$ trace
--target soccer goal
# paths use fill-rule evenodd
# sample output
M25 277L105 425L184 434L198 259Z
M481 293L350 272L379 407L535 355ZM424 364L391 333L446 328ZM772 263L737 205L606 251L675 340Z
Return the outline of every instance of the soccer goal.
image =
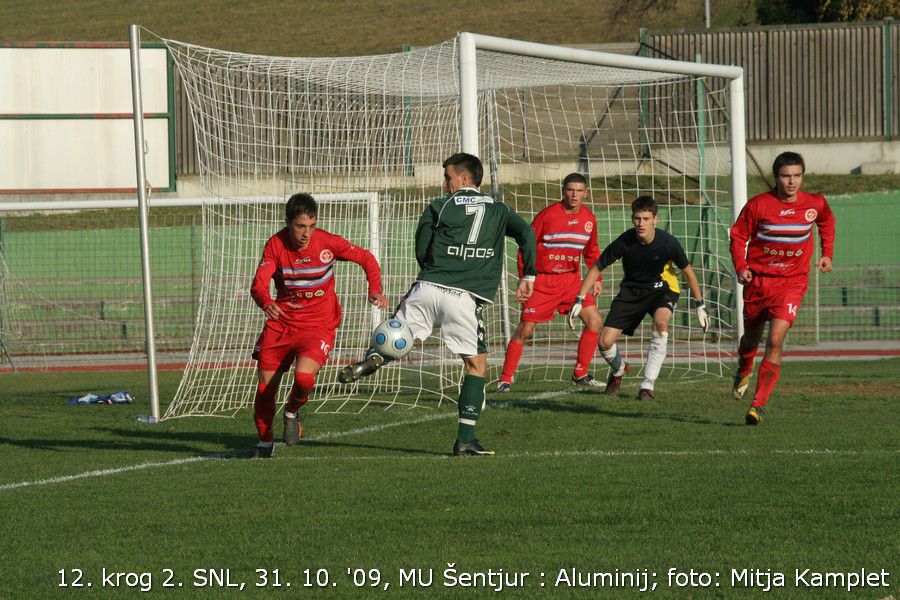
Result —
M164 417L204 414L231 414L252 402L255 381L249 353L263 319L246 292L264 242L282 224L276 214L242 199L262 196L283 201L295 192L311 192L323 206L318 226L352 238L380 254L386 294L396 303L417 275L412 239L416 221L429 200L441 194L441 161L460 149L480 156L486 167L484 188L529 218L560 197L562 178L576 170L590 179L587 205L596 214L601 248L630 226L629 204L637 195L652 194L661 204L660 225L680 238L701 280L715 328L704 336L684 301L670 333L670 374L723 373L736 334L738 299L727 249L727 229L745 199L742 69L594 52L463 33L444 43L389 55L329 58L270 57L228 52L165 39L188 97L198 151L203 195L203 286L186 376ZM363 351L374 319L364 304L365 286L357 268L338 271L338 294L347 311L330 364L322 372L310 404L320 410L356 410L374 403L384 407L432 405L456 396L462 368L433 338L402 363L387 367L375 377L350 387L336 384L334 371ZM562 366L574 359L577 339L559 320L539 328L523 359L518 378L561 379ZM486 316L493 378L520 311L509 292L516 279L515 255L509 245L506 281ZM617 288L619 273L614 269L605 278L600 307L603 313ZM625 354L639 355L650 332L644 328L625 346Z

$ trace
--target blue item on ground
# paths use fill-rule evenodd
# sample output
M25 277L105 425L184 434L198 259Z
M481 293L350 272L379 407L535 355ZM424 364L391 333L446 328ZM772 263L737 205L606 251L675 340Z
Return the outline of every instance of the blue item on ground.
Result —
M67 404L74 406L92 404L123 404L132 403L134 399L130 392L120 391L107 395L99 396L92 393L88 393L80 397L74 397L69 400Z

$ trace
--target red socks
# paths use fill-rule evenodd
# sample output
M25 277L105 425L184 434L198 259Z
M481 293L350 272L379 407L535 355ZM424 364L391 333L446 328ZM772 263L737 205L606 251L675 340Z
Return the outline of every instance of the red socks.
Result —
M582 333L578 344L577 357L574 373L575 377L582 377L587 374L593 357L597 349L599 340L599 333L595 333L585 329ZM510 341L507 347L502 373L500 378L501 382L511 383L523 352L524 345L514 341Z
M294 413L306 403L314 387L315 376L311 373L295 372L294 377L295 381L288 401L284 408L284 412Z
M769 399L780 374L780 364L775 364L764 359L760 365L757 380L757 386L752 406L764 407Z
M267 385L260 382L257 386L257 390L254 401L254 419L259 435L260 441L269 443L273 441L272 425L275 412L275 399L278 388L276 385Z
M577 360L574 371L574 377L579 378L585 376L588 372L593 357L598 347L599 333L595 333L585 329L582 333L579 341L577 353Z
M273 442L273 421L276 410L276 398L278 390L278 386L270 383L269 385L258 383L254 403L254 419L261 442L268 443ZM294 378L295 380L289 400L284 409L288 412L295 413L308 399L314 387L315 376L309 373L295 372Z
M501 382L512 383L515 372L523 352L524 345L511 340L507 347L502 373L500 379Z
M745 350L738 348L739 357L738 360L738 375L743 377L752 372L754 360L758 350L758 345L750 349Z

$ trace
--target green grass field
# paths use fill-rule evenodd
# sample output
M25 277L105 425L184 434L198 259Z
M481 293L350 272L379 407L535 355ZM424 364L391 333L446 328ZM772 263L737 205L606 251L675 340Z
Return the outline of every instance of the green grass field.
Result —
M620 396L609 398L554 383L519 383L512 394L488 397L496 405L480 420L479 437L499 454L486 460L448 457L455 433L455 410L368 410L356 415L310 415L305 422L306 444L291 448L279 446L272 461L246 461L235 457L256 442L250 416L176 420L153 426L134 424L134 417L147 412L144 373L0 375L0 514L4 515L0 545L0 598L72 597L102 591L102 597L135 596L136 590L103 586L102 570L152 574L153 591L172 598L196 593L194 569L231 569L231 581L246 583L244 591L219 587L202 592L211 597L263 597L312 594L331 598L497 595L487 588L444 587L448 562L461 572L530 572L522 588L503 591L510 596L635 597L637 589L555 587L560 569L647 571L656 597L896 597L900 589L900 422L897 411L900 359L863 363L787 363L767 417L756 429L741 425L745 405L728 399L728 380L662 381L656 402L644 405L633 399L637 381L627 381ZM850 594L838 588L796 588L793 569L820 571L889 570L889 587L858 589ZM747 568L785 572L785 587L770 592L731 586L731 570ZM64 401L85 391L106 392L129 388L140 398L136 405L68 407ZM721 587L675 587L669 585L668 569L707 571ZM347 568L380 569L380 592L355 587ZM401 587L400 569L434 569L430 588ZM278 570L282 588L255 588L256 569ZM62 589L60 569L71 584L80 570L93 588ZM172 397L178 374L162 373L162 398ZM326 568L331 579L325 589L302 586L312 580ZM183 587L162 588L170 568Z
M646 9L626 1L561 0L457 1L452 8L438 0L368 0L359 4L342 0L256 0L252 3L221 0L187 3L171 0L159 0L151 4L128 3L112 0L83 0L77 3L64 3L53 0L6 0L0 13L0 31L5 31L4 41L128 41L127 27L135 22L161 35L200 44L246 52L294 56L345 56L399 51L403 45L426 46L454 37L461 30L542 42L589 43L624 41L636 42L639 27L661 28L703 26L703 3L667 3ZM715 0L715 26L726 26L756 23L755 5L737 0Z

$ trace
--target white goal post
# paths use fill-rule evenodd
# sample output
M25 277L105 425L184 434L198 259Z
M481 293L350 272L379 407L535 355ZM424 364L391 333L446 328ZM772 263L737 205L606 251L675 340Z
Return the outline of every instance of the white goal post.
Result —
M671 367L675 370L724 374L740 324L740 292L727 256L727 229L746 201L746 178L742 68L627 56L464 33L447 42L398 54L336 58L269 57L223 51L164 39L188 96L199 155L204 219L204 296L197 315L195 340L185 377L164 418L200 414L231 414L252 403L253 364L238 356L250 352L228 336L241 329L241 344L247 344L247 321L259 317L233 301L234 282L252 277L251 265L238 274L234 269L254 247L259 252L276 223L241 199L258 196L283 199L301 190L323 200L322 228L349 232L370 215L364 241L381 256L387 294L396 302L418 272L412 249L414 223L428 201L441 193L440 163L460 149L482 157L490 190L528 219L559 197L562 177L580 171L589 181L588 207L596 213L601 248L630 226L628 207L636 195L651 194L661 202L660 224L681 238L709 296L716 331L703 337L690 311L679 310L673 323ZM374 317L342 324L333 360L319 377L311 403L326 411L350 405L418 406L453 398L460 378L459 362L433 341L420 346L410 360L351 387L334 384L334 371L364 348ZM574 342L558 320L541 329L523 360L522 377L560 379L559 368L573 358ZM507 246L506 272L497 303L486 310L492 366L500 361L519 309L507 292L516 274L514 247ZM376 195L375 209L349 201L326 201L359 193ZM636 356L649 332L644 326L624 350ZM620 274L614 267L605 280L604 302L613 295ZM215 292L218 280L232 281L230 290ZM342 303L358 307L339 290Z

